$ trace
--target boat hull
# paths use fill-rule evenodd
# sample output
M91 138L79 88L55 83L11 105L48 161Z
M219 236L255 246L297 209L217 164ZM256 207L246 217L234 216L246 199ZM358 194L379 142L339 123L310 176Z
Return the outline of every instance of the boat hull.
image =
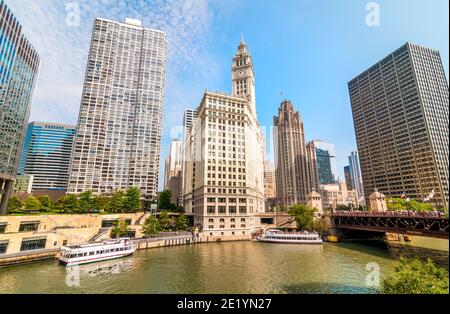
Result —
M321 239L317 240L294 240L274 239L268 239L260 238L256 240L260 242L274 243L293 244L313 244L318 245L323 244L323 241Z
M88 264L104 261L109 260L121 258L132 255L134 253L135 249L124 252L119 253L121 254L110 254L108 255L104 254L104 256L95 256L89 257L89 256L77 258L70 259L60 258L59 261L61 264L65 264L67 266L72 266Z

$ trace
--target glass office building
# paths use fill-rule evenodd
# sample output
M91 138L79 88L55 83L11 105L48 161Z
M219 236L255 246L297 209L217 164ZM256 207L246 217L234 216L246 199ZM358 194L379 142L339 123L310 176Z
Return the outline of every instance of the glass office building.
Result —
M59 190L66 190L67 186L69 167L72 147L76 129L76 126L56 123L32 122L28 126L19 165L19 173L24 174L33 175L34 178L32 186L32 190L40 189Z
M319 182L320 185L329 184L333 184L337 183L338 178L336 157L334 145L320 140L315 140L313 141L316 151L316 160Z
M5 213L9 196L13 188L13 183L17 173L20 155L24 138L29 115L32 95L39 66L39 57L37 53L22 33L22 27L3 0L0 0L0 213Z

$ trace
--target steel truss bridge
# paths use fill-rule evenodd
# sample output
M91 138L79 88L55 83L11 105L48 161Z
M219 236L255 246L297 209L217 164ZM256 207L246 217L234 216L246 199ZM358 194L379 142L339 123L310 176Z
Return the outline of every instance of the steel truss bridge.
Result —
M437 213L388 212L360 212L344 211L342 212L334 212L327 214L330 218L332 226L337 229L357 230L364 231L385 233L384 232L403 234L418 235L437 238L449 239L449 220L442 215Z

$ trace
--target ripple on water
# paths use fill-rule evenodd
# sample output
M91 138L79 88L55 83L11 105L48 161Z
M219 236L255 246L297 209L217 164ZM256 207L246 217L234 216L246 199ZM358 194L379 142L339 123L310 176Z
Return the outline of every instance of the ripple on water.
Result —
M419 239L420 246L414 246L394 243L389 246L363 243L344 243L334 244L326 243L322 246L278 244L247 242L214 243L162 248L136 252L132 257L82 266L79 269L79 286L66 284L67 278L71 279L72 272L54 261L47 261L4 268L0 268L0 293L7 293L374 293L378 291L366 285L367 270L366 265L371 262L377 263L380 267L381 276L384 277L394 269L396 259L400 256L411 256L430 257L448 268L448 242L434 242L428 238L424 241L432 243L427 248L423 241Z

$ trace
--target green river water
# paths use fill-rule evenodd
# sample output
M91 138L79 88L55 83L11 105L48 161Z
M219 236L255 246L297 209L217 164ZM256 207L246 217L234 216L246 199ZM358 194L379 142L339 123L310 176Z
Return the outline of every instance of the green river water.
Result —
M379 269L380 279L392 272L399 257L430 257L439 265L448 268L449 241L443 240L415 237L410 244L392 243L387 246L383 243L325 243L321 245L302 245L262 243L248 241L236 242L209 243L186 246L168 247L138 251L130 257L72 268L59 265L57 260L50 260L15 266L0 268L0 293L377 293L375 269Z

